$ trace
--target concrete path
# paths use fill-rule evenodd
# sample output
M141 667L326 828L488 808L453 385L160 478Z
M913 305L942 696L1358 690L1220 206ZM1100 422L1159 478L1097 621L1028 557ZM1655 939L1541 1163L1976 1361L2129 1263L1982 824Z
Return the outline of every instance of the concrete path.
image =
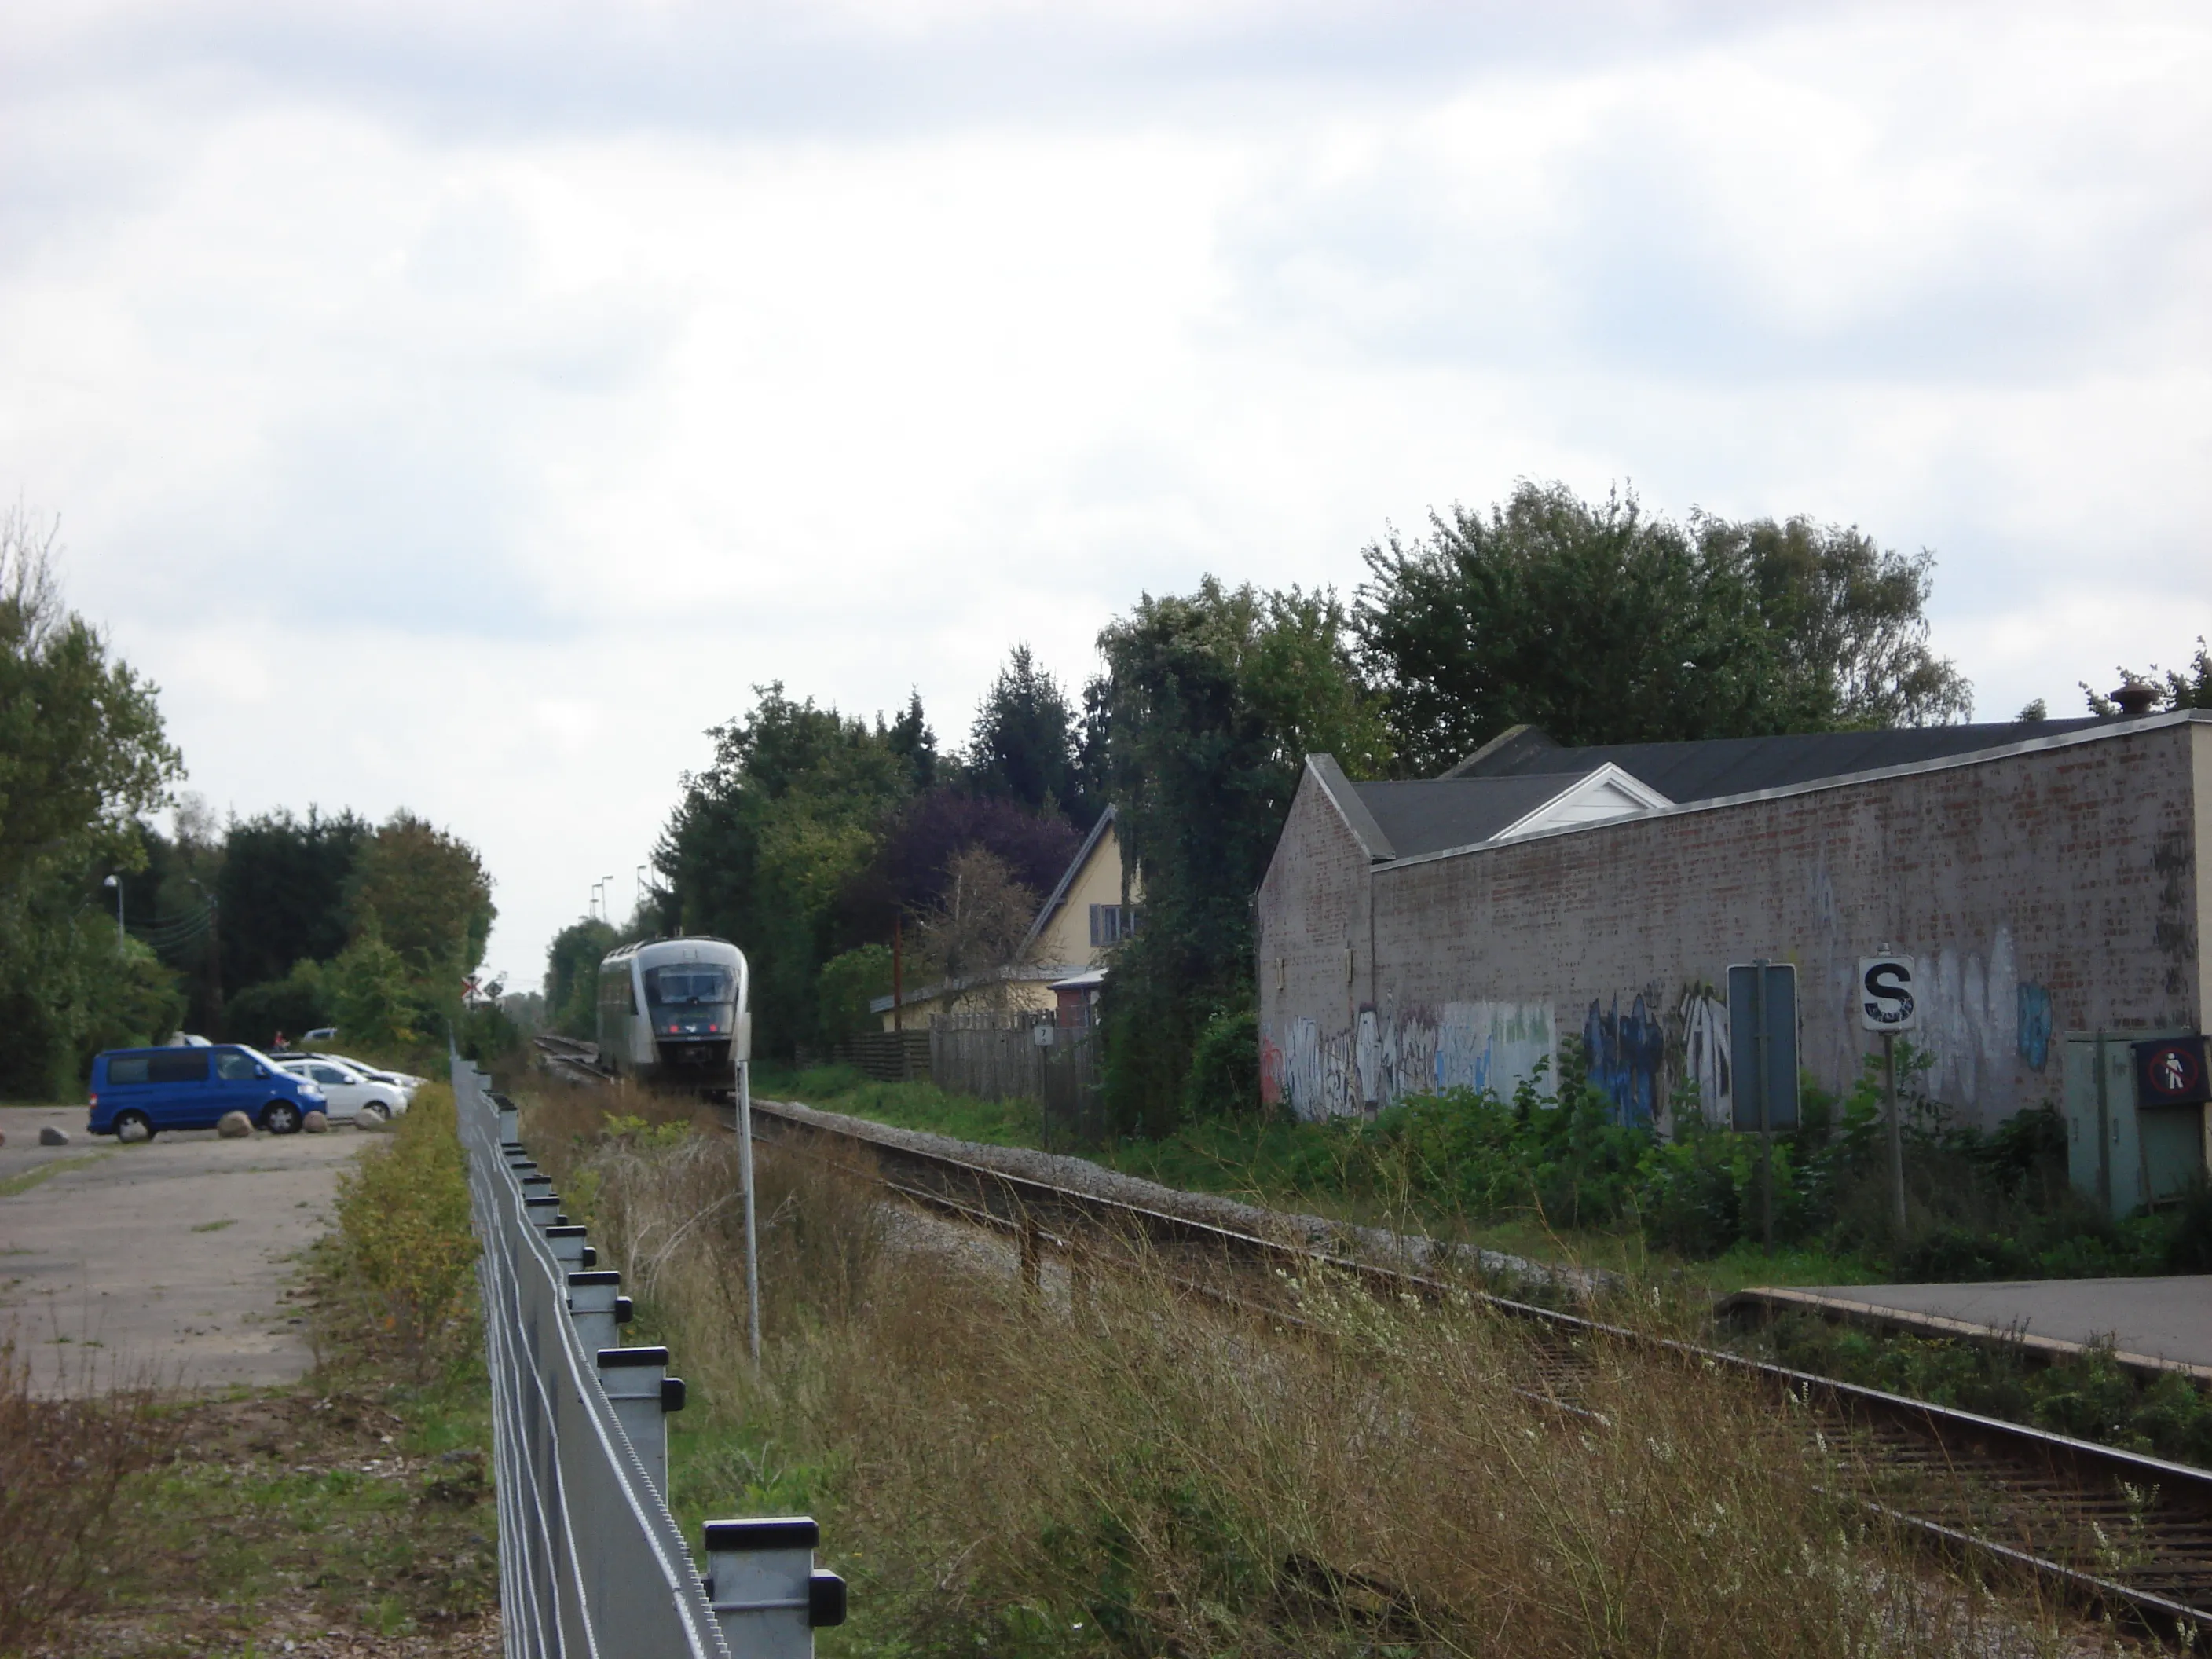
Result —
M34 1387L50 1395L148 1379L192 1389L284 1382L302 1376L313 1363L303 1319L289 1303L297 1254L328 1225L337 1172L367 1139L349 1127L325 1134L222 1139L211 1131L161 1133L150 1142L128 1146L84 1133L84 1109L0 1108L0 1339L10 1333L34 1364ZM48 1122L65 1129L74 1144L54 1149L37 1146L39 1127ZM23 1191L9 1190L45 1167L53 1171Z
M2124 1359L2162 1369L2191 1368L2212 1379L2212 1276L2165 1277L1761 1289L1741 1294L1772 1307L1795 1305L1862 1321L1870 1319L1934 1334L1977 1336L2021 1334L2032 1346L2069 1349L2107 1340Z

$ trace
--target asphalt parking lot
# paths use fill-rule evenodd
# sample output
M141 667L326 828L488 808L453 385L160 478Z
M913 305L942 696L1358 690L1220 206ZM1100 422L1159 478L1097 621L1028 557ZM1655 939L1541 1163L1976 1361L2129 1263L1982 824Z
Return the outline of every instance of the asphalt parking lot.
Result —
M281 1383L301 1377L313 1363L304 1322L290 1301L296 1255L329 1224L337 1173L368 1139L346 1126L325 1134L222 1139L212 1131L163 1133L150 1142L129 1146L85 1133L83 1108L3 1108L0 1119L0 1328L33 1363L35 1387L46 1395L149 1381L192 1389ZM70 1133L70 1146L40 1147L38 1131L51 1123Z

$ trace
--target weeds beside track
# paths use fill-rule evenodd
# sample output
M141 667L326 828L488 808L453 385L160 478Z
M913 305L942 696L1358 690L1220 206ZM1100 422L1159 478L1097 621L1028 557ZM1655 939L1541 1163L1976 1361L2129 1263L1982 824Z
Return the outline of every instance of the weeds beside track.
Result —
M684 1342L696 1402L672 1451L676 1507L731 1498L815 1510L856 1585L854 1627L837 1640L875 1650L1094 1652L1821 1653L2058 1650L2080 1637L2024 1562L1978 1551L1953 1577L1927 1574L1924 1531L1852 1498L1882 1478L1875 1450L1862 1435L1822 1435L1803 1400L1777 1396L1758 1373L1586 1320L1573 1341L1465 1286L1376 1297L1364 1275L1307 1260L1203 1285L1191 1255L1130 1237L1114 1260L1055 1261L1049 1227L1032 1227L1036 1289L1024 1283L1019 1219L979 1272L952 1232L933 1244L882 1201L874 1162L765 1146L759 1162L768 1352L757 1376L743 1357L732 1146L681 1131L693 1109L632 1092L574 1089L526 1103L523 1133L574 1211L580 1200L658 1336Z

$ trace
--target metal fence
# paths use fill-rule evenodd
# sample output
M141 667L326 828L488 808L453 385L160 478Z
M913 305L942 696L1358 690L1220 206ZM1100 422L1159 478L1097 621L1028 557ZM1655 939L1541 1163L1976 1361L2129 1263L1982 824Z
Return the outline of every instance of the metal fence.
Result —
M452 1068L459 1129L468 1158L492 1394L504 1650L513 1659L604 1656L608 1659L802 1659L811 1653L813 1628L842 1620L845 1586L835 1575L814 1570L815 1522L803 1516L708 1522L703 1541L709 1572L700 1575L666 1507L666 1413L683 1407L684 1382L667 1375L667 1349L618 1345L628 1308L613 1272L599 1270L584 1231L560 1212L558 1197L520 1145L514 1107L458 1057Z

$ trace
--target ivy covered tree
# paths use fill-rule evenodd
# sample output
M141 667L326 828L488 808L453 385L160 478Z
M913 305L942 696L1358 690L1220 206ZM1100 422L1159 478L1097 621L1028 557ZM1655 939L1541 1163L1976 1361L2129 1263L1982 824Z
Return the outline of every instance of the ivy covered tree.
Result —
M1109 778L1126 861L1141 881L1141 927L1115 954L1106 991L1108 1112L1121 1132L1161 1133L1175 1121L1200 1030L1216 1011L1249 1005L1253 988L1251 904L1310 752L1329 751L1354 778L1382 775L1392 752L1379 702L1360 682L1346 611L1333 593L1230 588L1210 576L1190 595L1142 599L1133 612L1099 635L1108 668L1101 708L1111 732Z

